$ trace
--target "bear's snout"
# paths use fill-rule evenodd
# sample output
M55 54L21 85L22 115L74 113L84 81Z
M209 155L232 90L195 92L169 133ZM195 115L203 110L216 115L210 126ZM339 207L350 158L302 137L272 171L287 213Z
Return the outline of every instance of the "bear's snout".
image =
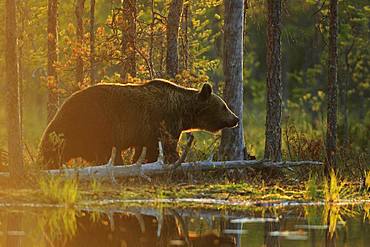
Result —
M233 123L232 122L233 127L237 127L237 126L239 122L239 118L237 117L235 117Z
M236 116L233 117L233 118L229 123L228 127L233 128L233 127L237 127L239 122L239 118Z

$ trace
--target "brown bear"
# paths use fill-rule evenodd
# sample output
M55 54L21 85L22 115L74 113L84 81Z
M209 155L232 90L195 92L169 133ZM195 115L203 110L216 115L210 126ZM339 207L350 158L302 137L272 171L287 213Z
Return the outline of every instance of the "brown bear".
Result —
M131 147L135 149L134 161L138 158L143 147L147 147L146 162L155 162L158 156L158 141L162 141L165 158L175 154L173 159L167 161L172 162L177 159L176 145L182 131L197 129L215 132L226 127L235 127L239 121L238 117L231 111L223 100L212 92L212 87L207 83L202 86L201 90L183 87L162 79L156 79L143 84L98 84L76 92L66 100L47 127L43 135L39 148L42 161L48 168L56 168L70 159L80 157L89 162L100 164L108 163L111 153L112 147L116 147L119 152ZM173 141L163 140L164 132L172 137ZM122 163L122 157L118 154L115 163Z

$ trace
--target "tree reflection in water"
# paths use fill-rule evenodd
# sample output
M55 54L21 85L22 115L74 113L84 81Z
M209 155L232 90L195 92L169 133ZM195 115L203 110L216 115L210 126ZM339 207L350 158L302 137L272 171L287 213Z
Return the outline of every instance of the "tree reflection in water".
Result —
M241 246L297 246L297 240L300 246L357 246L365 246L370 241L369 206L351 207L334 204L327 204L323 207L296 207L275 209L259 208L230 211L224 210L173 208L163 208L137 207L76 210L72 208L44 209L0 209L0 246L20 246L24 247L33 246L92 246L125 246L142 247L183 246L206 247L219 246L228 247ZM343 228L345 219L347 225Z

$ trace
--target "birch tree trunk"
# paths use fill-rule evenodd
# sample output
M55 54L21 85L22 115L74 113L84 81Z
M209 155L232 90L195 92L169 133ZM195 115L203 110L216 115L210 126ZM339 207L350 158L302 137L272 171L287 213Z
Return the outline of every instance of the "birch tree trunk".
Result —
M183 0L172 0L170 6L168 15L167 32L167 42L166 65L166 72L169 77L174 78L178 72L179 63L178 60L178 41L179 27L180 19L182 11L183 4Z
M85 0L77 0L76 2L75 11L77 26L76 32L77 42L77 46L79 50L83 48L84 29L83 26L83 17ZM84 67L83 60L80 54L77 56L76 65L76 83L79 84L83 82L84 78Z
M229 160L239 160L244 159L245 154L245 150L243 126L243 55L243 38L244 4L244 0L224 0L224 5L225 11L224 16L224 44L223 67L225 82L223 96L230 109L237 115L240 120L238 127L231 129L225 129L222 131L221 142L219 152L219 158Z
M337 13L338 9L338 0L330 0L329 5L329 36L328 73L327 112L327 124L326 147L327 158L326 171L327 176L330 171L330 169L336 167L336 145L337 113L337 62L338 58L337 49L338 19Z
M18 74L17 55L17 47L16 4L15 0L6 0L5 5L6 12L5 15L5 68L6 92L7 127L8 137L8 154L10 175L15 179L20 177L24 174L22 141L20 117L20 106Z
M47 74L48 72L48 92L47 115L47 119L49 123L54 116L58 108L59 100L58 95L55 90L58 86L58 79L56 70L55 65L58 59L57 54L57 44L58 40L57 25L58 0L48 0L48 49Z
M122 66L122 70L120 74L121 78L126 81L129 75L135 78L136 74L136 54L135 49L136 49L135 45L136 37L136 0L126 0L122 2L123 17L122 30L122 44L121 49L123 62Z
M267 52L267 81L266 88L267 92L266 103L266 118L265 141L265 149L264 158L276 161L281 160L281 126L282 104L282 93L281 70L281 0L268 0L267 3L268 15Z
M91 0L90 3L90 83L91 85L95 84L96 79L95 56L95 0Z

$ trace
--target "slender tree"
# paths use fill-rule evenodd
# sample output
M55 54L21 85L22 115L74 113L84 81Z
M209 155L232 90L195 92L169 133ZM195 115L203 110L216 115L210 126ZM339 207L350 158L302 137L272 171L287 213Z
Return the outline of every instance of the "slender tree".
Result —
M349 85L351 85L352 81L353 70L356 65L356 63L354 63L351 67L350 62L350 56L355 47L355 37L351 45L345 50L344 55L344 65L343 76L339 94L341 98L341 112L343 116L343 144L348 146L349 142L349 122L348 95Z
M167 42L166 65L166 71L168 76L174 78L178 72L179 65L178 56L178 40L180 20L183 6L183 0L172 0L170 4L168 16L167 21L168 21L167 26Z
M336 148L337 110L337 62L338 58L337 49L338 19L337 13L338 11L338 0L330 0L329 5L329 38L328 71L328 78L327 101L327 124L326 147L327 158L326 173L328 176L330 169L336 167Z
M281 160L281 126L282 104L282 93L281 70L281 0L267 0L268 18L267 43L267 73L266 88L267 92L266 103L266 111L267 109L266 117L265 140L265 151L264 156L266 159Z
M136 75L136 43L135 45L136 39L136 17L137 13L136 6L136 0L126 0L122 2L122 13L123 17L122 28L122 44L121 49L123 61L122 70L120 75L123 80L127 79L128 75L135 77Z
M151 0L151 16L150 33L149 52L149 60L150 74L150 79L153 79L154 75L155 75L153 58L154 44L154 36L155 18L155 13L154 6L155 8L154 0Z
M95 0L91 0L90 3L90 80L91 84L95 84L96 79L95 56Z
M57 53L58 34L57 29L57 20L58 4L58 0L48 0L48 49L47 74L48 72L48 95L47 112L47 116L48 122L53 118L58 108L59 100L58 95L55 90L58 85L58 78L55 66L58 58Z
M5 43L5 77L7 88L6 92L7 120L8 144L8 150L9 168L11 176L15 178L22 176L24 172L23 159L23 154L20 115L20 106L18 74L17 53L17 41L16 8L16 4L15 0L6 0L5 5L6 14L5 27L6 38Z
M239 117L240 121L238 127L231 129L224 129L222 132L220 148L219 153L220 159L230 159L235 160L240 159L244 159L245 153L244 135L242 122L243 116L243 44L244 0L224 0L224 6L225 10L224 15L224 45L223 68L225 80L225 85L223 95L226 102L234 113Z
M24 96L23 83L24 79L23 52L23 48L25 40L24 34L25 32L25 25L27 13L26 14L27 2L25 1L21 2L17 5L17 9L20 17L20 23L18 31L18 67L19 83L19 87L20 109L20 113L21 133L21 137L23 140L23 108Z
M84 36L83 19L84 8L85 0L77 0L76 2L75 11L77 26L76 32L77 40L77 44L80 49L82 49ZM84 66L82 57L79 55L78 57L77 55L76 68L76 73L75 75L77 84L83 82L84 78Z
M188 3L184 4L182 13L181 24L181 48L180 52L181 56L181 64L180 71L183 70L189 70L190 65L189 62L190 58L189 45L189 38L190 18L190 4Z

